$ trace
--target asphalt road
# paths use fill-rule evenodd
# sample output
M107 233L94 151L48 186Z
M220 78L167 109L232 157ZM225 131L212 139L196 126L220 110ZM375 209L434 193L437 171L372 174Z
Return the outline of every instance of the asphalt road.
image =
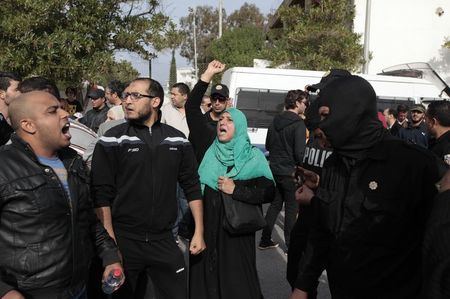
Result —
M283 229L284 213L282 212L279 216L276 224L272 233L272 239L280 244L278 248L262 250L256 249L257 266L263 294L265 299L288 299L291 292L289 284L285 278L286 274L286 267L287 257L284 252L285 249L284 244ZM318 294L317 299L331 299L326 278L326 273L324 273L320 279L320 283L318 289ZM261 232L258 231L255 246L257 246L260 238Z

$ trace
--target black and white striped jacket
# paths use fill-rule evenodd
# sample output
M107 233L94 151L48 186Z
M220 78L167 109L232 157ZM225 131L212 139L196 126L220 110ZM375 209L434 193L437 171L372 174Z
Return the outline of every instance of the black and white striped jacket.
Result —
M96 207L111 206L113 224L116 235L121 235L131 238L144 241L159 239L170 235L171 229L177 217L177 182L179 182L189 201L201 198L201 192L197 170L197 164L191 144L181 132L174 128L158 121L151 128L128 122L109 129L100 139L95 148L93 157L91 174L93 199Z

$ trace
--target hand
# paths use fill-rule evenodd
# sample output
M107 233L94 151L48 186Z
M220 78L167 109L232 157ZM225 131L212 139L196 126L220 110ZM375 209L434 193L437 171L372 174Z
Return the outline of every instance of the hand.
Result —
M21 293L16 290L12 290L8 292L0 299L25 299L25 298Z
M299 171L303 172L304 180L303 184L307 186L311 189L314 189L318 187L319 185L320 178L319 175L312 171L304 169L304 168L298 166L297 169L297 171Z
M443 192L449 189L450 189L450 170L448 170L441 180L440 183L440 188L439 192Z
M294 289L290 297L288 298L291 299L306 299L308 298L308 294L305 292L299 289Z
M295 194L295 198L298 203L302 205L310 205L311 200L314 195L313 191L305 184L296 190Z
M193 255L197 255L206 249L206 246L203 237L204 236L200 233L194 233L190 243L190 247L189 249L191 254Z
M227 194L233 194L235 188L235 184L233 180L229 178L224 176L220 176L218 179L218 189L223 192Z
M114 291L120 288L123 284L125 280L125 276L123 267L122 267L121 263L112 263L114 264L107 265L105 268L102 281L105 281L110 273L117 269L120 269L122 273L122 279L119 284L115 289Z
M224 71L226 65L217 60L214 60L209 63L207 68L203 74L202 74L200 79L204 82L205 82L209 83L214 75L220 73Z

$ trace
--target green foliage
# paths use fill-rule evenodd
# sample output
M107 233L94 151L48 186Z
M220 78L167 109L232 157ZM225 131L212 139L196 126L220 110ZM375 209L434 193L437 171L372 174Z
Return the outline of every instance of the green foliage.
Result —
M176 82L177 84L177 78L176 65L175 54L175 50L172 50L172 57L170 66L169 81L169 87L172 87Z
M264 45L264 36L262 30L253 25L246 25L248 26L228 30L223 34L221 39L214 40L208 49L208 53L210 57L218 60L226 64L228 68L235 66L253 66L253 59L259 57Z
M95 81L106 74L115 74L126 77L137 73L132 69L130 64L114 61L114 52L118 50L127 50L139 54L142 58L147 59L155 54L151 50L158 51L168 46L168 40L165 35L171 29L168 17L157 11L158 1L150 0L144 6L139 6L140 1L100 0L49 0L43 1L21 0L2 0L0 7L0 35L0 69L18 72L24 76L35 75L42 75L61 83L79 82L84 79Z
M208 6L196 6L197 44L197 60L200 74L203 70L212 59L220 59L217 57L226 57L221 54L228 53L232 56L250 56L245 53L239 53L238 50L234 51L223 42L218 41L219 27L219 14L218 9ZM252 38L251 45L255 45L255 40L262 36L264 23L266 19L260 12L258 8L253 4L246 3L238 10L236 10L228 17L223 9L223 31L222 40L229 32L239 28L252 26L256 32L249 37ZM184 33L184 39L181 45L181 55L193 63L194 57L193 24L194 12L192 11L185 17L181 18L180 25ZM243 37L245 31L248 33L248 28L243 30L233 33L234 36L241 38L239 44L248 42ZM233 59L228 61L248 61L248 59L229 57ZM250 49L244 45L239 45L239 49ZM222 51L217 47L225 46L227 48ZM251 53L255 53L256 49L251 49ZM227 42L231 39L227 37ZM232 42L233 46L237 43ZM219 54L219 56L214 55Z
M200 72L204 69L210 61L207 55L207 49L211 42L218 37L219 30L219 26L218 22L219 18L219 13L218 9L211 6L197 6L195 12L196 27L197 61ZM194 61L194 28L193 24L194 16L194 11L191 11L187 16L180 19L180 26L183 32L184 38L181 45L180 55L188 59L192 64ZM225 12L223 9L223 18L227 18Z
M255 4L248 4L246 1L240 8L239 10L235 10L226 20L227 26L229 29L238 28L248 26L255 26L260 29L263 29L264 23L266 19L259 9Z
M113 80L118 80L122 82L129 82L138 77L140 73L135 69L134 69L131 63L127 61L123 61L115 62L115 61L109 66L109 71L105 73L101 73L97 72L92 76L90 81L93 83L97 83L101 85L106 86L109 81Z
M306 10L299 6L283 7L278 12L284 25L283 29L274 29L269 32L270 42L264 53L267 58L273 61L273 65L287 64L292 68L315 70L325 70L331 68L341 68L356 71L363 62L363 51L360 42L360 35L353 33L351 26L354 16L354 6L350 6L348 0L323 0Z

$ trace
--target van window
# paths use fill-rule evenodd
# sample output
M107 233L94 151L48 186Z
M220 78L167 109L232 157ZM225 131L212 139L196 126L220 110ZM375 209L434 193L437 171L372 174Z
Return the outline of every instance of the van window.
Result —
M387 108L389 108L396 109L398 105L402 104L408 106L406 107L410 107L415 104L415 100L413 98L409 98L405 97L406 98L398 97L378 97L377 95L377 107L379 110L383 110Z
M237 90L235 103L235 107L241 110L246 115L248 123L248 127L264 128L268 128L272 122L274 116L283 111L284 105L284 99L288 91L278 90L259 89L241 88Z

